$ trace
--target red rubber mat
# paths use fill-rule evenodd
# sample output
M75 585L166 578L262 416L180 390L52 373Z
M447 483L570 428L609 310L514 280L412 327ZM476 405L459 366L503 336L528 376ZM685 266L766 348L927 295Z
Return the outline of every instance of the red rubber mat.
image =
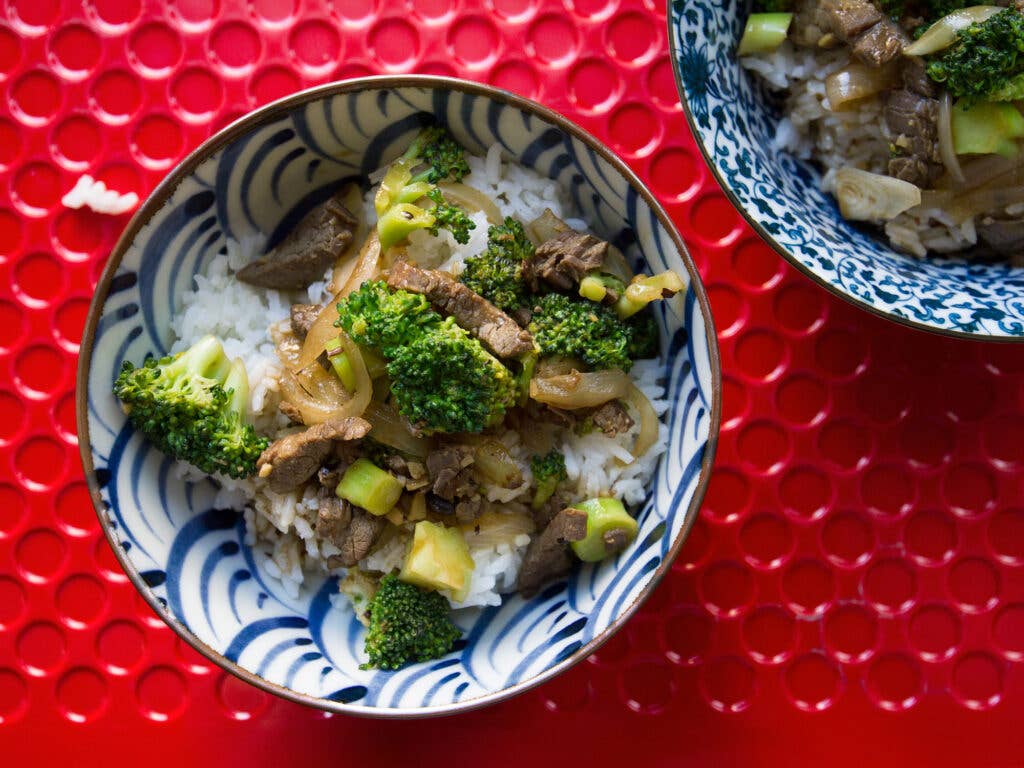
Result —
M453 0L86 0L6 0L0 28L0 751L7 766L44 764L181 766L183 759L221 765L548 765L554 762L660 765L1021 765L1024 745L1018 716L1024 703L1024 439L1024 347L973 344L913 332L854 310L806 281L756 238L718 190L689 136L673 83L661 0L491 0L478 6ZM74 431L74 369L88 301L107 254L127 220L61 208L60 198L85 171L119 191L146 194L175 162L214 130L257 105L307 85L370 73L411 71L457 75L501 85L561 111L606 141L651 185L678 224L707 280L722 345L725 417L715 473L701 517L674 569L637 617L598 654L557 680L510 702L454 718L408 723L333 717L273 698L213 669L152 615L120 572L100 533L83 484Z

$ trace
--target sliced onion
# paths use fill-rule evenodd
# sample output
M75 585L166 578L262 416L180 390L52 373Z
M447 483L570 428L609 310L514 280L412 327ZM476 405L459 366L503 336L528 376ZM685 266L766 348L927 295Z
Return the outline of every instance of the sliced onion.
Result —
M923 56L933 54L950 46L957 38L957 33L973 24L982 22L999 12L1006 9L998 6L986 5L979 5L954 11L936 22L918 39L903 49L904 56Z
M445 182L438 185L446 199L450 202L458 205L469 212L483 211L486 215L489 222L496 225L502 223L503 218L497 205L484 193L466 184L451 182Z
M634 445L630 452L637 460L641 457L657 442L659 431L659 422L656 412L646 395L634 384L630 382L627 393L624 398L633 408L639 417L640 428Z
M293 366L290 370L294 373L306 368L315 363L317 359L326 349L329 340L338 337L340 331L334 324L338 317L335 298L327 303L323 308L310 328L302 344L300 352Z
M913 184L893 177L872 173L849 167L842 167L835 172L835 183L836 195L842 215L848 220L865 221L886 221L894 218L905 211L918 205L921 200L921 190Z
M376 229L373 229L367 237L360 250L356 264L337 296L344 297L356 290L364 283L375 278L380 273L380 261L381 251Z
M558 356L550 356L538 360L533 374L535 378L548 378L554 376L568 374L583 367L581 362L573 358Z
M413 436L403 420L393 405L371 402L366 409L363 415L372 426L370 437L383 444L396 449L407 455L421 459L427 455L431 447L431 439Z
M598 406L610 400L622 398L627 393L631 380L622 370L602 370L593 372L583 373L576 371L566 374L543 378L533 378L530 383L530 397L539 402L565 409L574 409Z
M350 356L356 380L355 393L349 393L334 373L326 371L318 363L302 368L297 363L302 352L300 343L291 332L277 328L272 331L278 355L285 369L280 378L279 383L282 399L296 408L304 424L311 425L335 419L361 415L369 402L372 391L369 378L357 349L346 334L342 333L339 339L346 354Z
M368 228L365 218L362 214L363 206L362 194L358 185L350 184L345 188L342 200L342 204L356 217L357 225L349 245L336 260L328 290L335 294L345 284L358 262L357 255L368 234Z
M537 245L552 239L556 236L571 229L567 224L560 219L549 209L545 209L541 216L529 223L525 228L527 234L533 243Z
M618 278L627 284L632 280L635 274L629 265L623 253L615 246L609 243L607 253L602 267L603 271Z
M998 184L1005 185L1016 185L1024 183L1024 152L1016 158L1007 158L996 154L977 157L966 161L962 166L965 180L963 188L970 189Z
M963 184L965 180L964 174L954 147L952 124L952 97L948 91L944 89L939 105L937 128L939 153L945 167L951 178L958 184Z
M958 221L963 221L971 217L988 212L994 212L1009 206L1024 203L1024 186L1012 187L989 187L977 189L954 200L951 206L951 212Z
M527 514L488 511L472 522L463 524L461 528L467 543L474 548L493 547L503 543L511 545L517 537L524 534L529 535L535 531L535 526L531 516Z
M492 438L488 438L479 443L476 447L474 453L474 467L484 478L492 484L502 488L515 488L523 483L523 477L520 469L506 446L499 440Z
M875 68L859 64L851 64L825 77L825 86L830 110L837 111L853 108L859 100L872 96L891 87L896 82L896 70L894 66Z

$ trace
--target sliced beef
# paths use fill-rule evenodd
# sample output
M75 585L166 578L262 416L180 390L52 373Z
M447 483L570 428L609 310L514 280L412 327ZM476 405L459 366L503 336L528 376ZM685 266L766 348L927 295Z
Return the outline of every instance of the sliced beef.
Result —
M901 54L904 45L908 42L908 38L900 27L890 19L886 18L880 21L861 34L853 44L852 48L854 56L869 66L878 68L892 61Z
M321 500L316 526L316 534L333 543L341 552L328 558L329 567L353 567L367 555L385 526L384 520L352 506L348 502L329 495Z
M883 19L883 15L870 0L821 0L820 7L827 18L833 32L842 40L849 41L863 33Z
M568 573L574 562L567 543L581 540L586 536L587 514L580 510L568 508L559 511L541 533L533 538L525 553L517 581L517 589L525 597L530 598L544 584Z
M278 289L301 289L322 278L326 269L349 246L358 223L356 219L342 203L342 193L340 192L309 212L275 249L245 266L237 274L238 279L257 286Z
M1019 255L1024 249L1024 221L1017 219L985 219L978 226L978 234L980 239L993 250L1002 255Z
M522 328L507 314L447 274L431 270L424 270L400 260L390 270L387 282L390 287L424 295L443 314L452 316L459 325L477 337L499 357L518 357L532 351L534 346L531 334Z
M299 409L287 401L281 401L278 406L280 412L284 414L288 418L291 423L298 425L304 424L300 409Z
M475 491L475 484L467 471L473 461L471 449L460 446L447 446L431 452L426 459L426 469L433 484L432 489L433 493L445 500L452 501L459 497L467 497Z
M360 439L368 433L371 427L370 423L358 417L352 417L327 422L309 427L303 431L274 441L263 451L257 463L259 477L266 479L273 492L284 493L297 488L313 476L333 450L335 441L350 441Z
M341 466L321 466L317 472L317 480L322 488L333 494L335 491L344 473Z
M608 251L608 243L589 235L570 230L558 234L537 247L533 255L523 262L522 275L534 291L538 291L542 280L558 290L570 290L576 287L586 274L601 267Z
M591 417L594 425L606 435L612 437L628 431L634 425L634 421L620 401L613 400L606 403L595 410Z
M408 460L397 454L391 454L385 458L384 463L388 470L404 482L406 489L412 491L421 489L431 484L425 468L420 462Z
M305 339L310 329L323 309L321 306L310 304L293 304L290 309L290 326L293 333L300 341Z
M624 530L620 529L614 529L604 533L602 539L605 545L606 554L610 555L624 550L631 541Z
M900 77L905 89L920 96L928 98L935 98L938 94L938 85L928 76L924 61L919 57L905 57L900 63Z
M938 148L937 127L938 101L907 89L891 91L885 100L884 115L891 142L898 152L889 162L889 175L922 187L927 187L941 174L942 166Z
M472 498L461 500L455 505L455 512L456 518L459 523L468 523L477 519L481 514L483 503L481 498L478 494Z
M822 6L820 0L797 0L794 5L794 17L789 29L789 37L793 44L802 47L824 48L835 42L835 35L832 31L833 25L830 14Z

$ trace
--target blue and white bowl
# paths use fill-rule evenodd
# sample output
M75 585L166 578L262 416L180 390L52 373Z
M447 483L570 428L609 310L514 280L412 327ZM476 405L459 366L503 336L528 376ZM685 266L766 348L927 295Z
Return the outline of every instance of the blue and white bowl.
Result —
M881 238L843 219L833 198L819 189L820 172L810 164L772 149L778 117L759 82L741 67L735 54L749 10L749 0L670 0L668 17L672 54L677 83L695 138L724 191L760 235L794 266L830 291L860 307L899 323L949 335L997 340L1024 340L1024 270L1004 263L982 263L944 257L922 260L895 251Z
M338 712L409 717L476 707L537 685L590 654L631 615L670 565L693 522L708 480L720 418L720 375L717 346L705 291L681 240L662 209L626 167L594 139L545 108L494 88L443 78L403 77L348 81L302 92L260 109L211 138L179 165L140 208L112 254L90 311L79 368L78 423L86 475L107 536L129 577L158 614L198 651L237 676L284 697ZM639 517L641 531L635 544L614 560L586 567L528 601L510 595L500 607L481 610L461 620L465 639L445 658L393 672L360 670L363 629L350 612L331 608L334 580L324 578L293 599L264 570L246 545L240 513L214 508L215 486L210 480L191 484L175 476L171 462L132 430L110 391L121 361L165 354L171 341L170 321L194 277L233 238L257 237L272 243L342 179L361 180L397 154L424 122L443 121L469 150L480 153L496 142L522 163L570 189L579 213L601 235L622 245L656 271L670 267L690 276L682 316L660 307L665 368L671 399L669 446Z

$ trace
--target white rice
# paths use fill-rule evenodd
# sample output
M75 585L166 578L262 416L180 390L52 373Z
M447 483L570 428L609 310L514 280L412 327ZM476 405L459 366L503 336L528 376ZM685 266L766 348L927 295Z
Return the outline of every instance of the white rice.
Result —
M850 167L881 174L886 174L890 155L890 142L884 118L882 98L872 97L861 100L855 109L833 112L830 107L825 88L826 77L850 63L849 47L840 47L832 49L798 46L787 40L773 52L741 58L740 62L743 67L759 76L771 90L785 93L784 116L779 120L773 144L774 149L788 152L799 158L818 162L824 170L820 184L824 191L835 194L835 169ZM915 208L886 223L884 230L893 247L922 258L929 252L946 253L960 251L977 243L977 234L973 217L960 222L940 209Z
M288 318L291 304L298 302L324 303L331 297L326 287L331 273L304 292L291 293L252 287L235 279L233 273L259 254L260 241L228 242L226 252L214 257L172 319L175 352L186 348L207 333L220 337L229 356L242 358L250 378L250 404L258 430L275 438L296 430L278 410L280 366L268 328ZM340 551L315 533L319 501L316 487L287 494L273 493L261 480L236 480L218 476L221 487L215 502L219 507L244 509L247 543L253 547L267 574L279 580L288 594L298 596L308 574L332 572L327 560ZM610 493L631 505L643 501L658 457L664 452L667 428L662 423L658 442L642 457L634 462L628 450L639 427L612 439L599 434L563 435L558 447L565 455L569 484L580 498ZM587 229L584 223L566 217L568 206L556 183L514 164L503 162L500 147L493 147L484 158L468 156L472 174L465 180L497 203L502 213L530 222L548 208L577 228ZM522 533L510 541L482 546L466 535L475 566L468 596L454 607L499 605L502 594L512 590L530 537ZM468 244L458 244L446 232L437 238L421 232L411 237L407 255L418 263L459 274L466 258L485 250L488 224L484 213L473 215L477 225ZM513 489L491 487L484 490L487 500L497 505L528 500L532 481L529 462L538 449L535 441L548 427L526 436L508 428L499 436L521 468L524 480ZM388 572L401 566L409 543L408 534L391 536L359 564L363 570ZM668 407L660 381L662 367L654 361L638 361L630 374L661 416ZM178 475L196 479L204 476L185 463L178 463ZM372 210L372 195L363 200L369 214Z
M114 190L108 189L104 183L86 174L80 177L73 188L62 197L62 205L72 209L79 209L86 206L97 213L112 215L120 215L134 210L139 202L139 196L134 192L121 194Z

